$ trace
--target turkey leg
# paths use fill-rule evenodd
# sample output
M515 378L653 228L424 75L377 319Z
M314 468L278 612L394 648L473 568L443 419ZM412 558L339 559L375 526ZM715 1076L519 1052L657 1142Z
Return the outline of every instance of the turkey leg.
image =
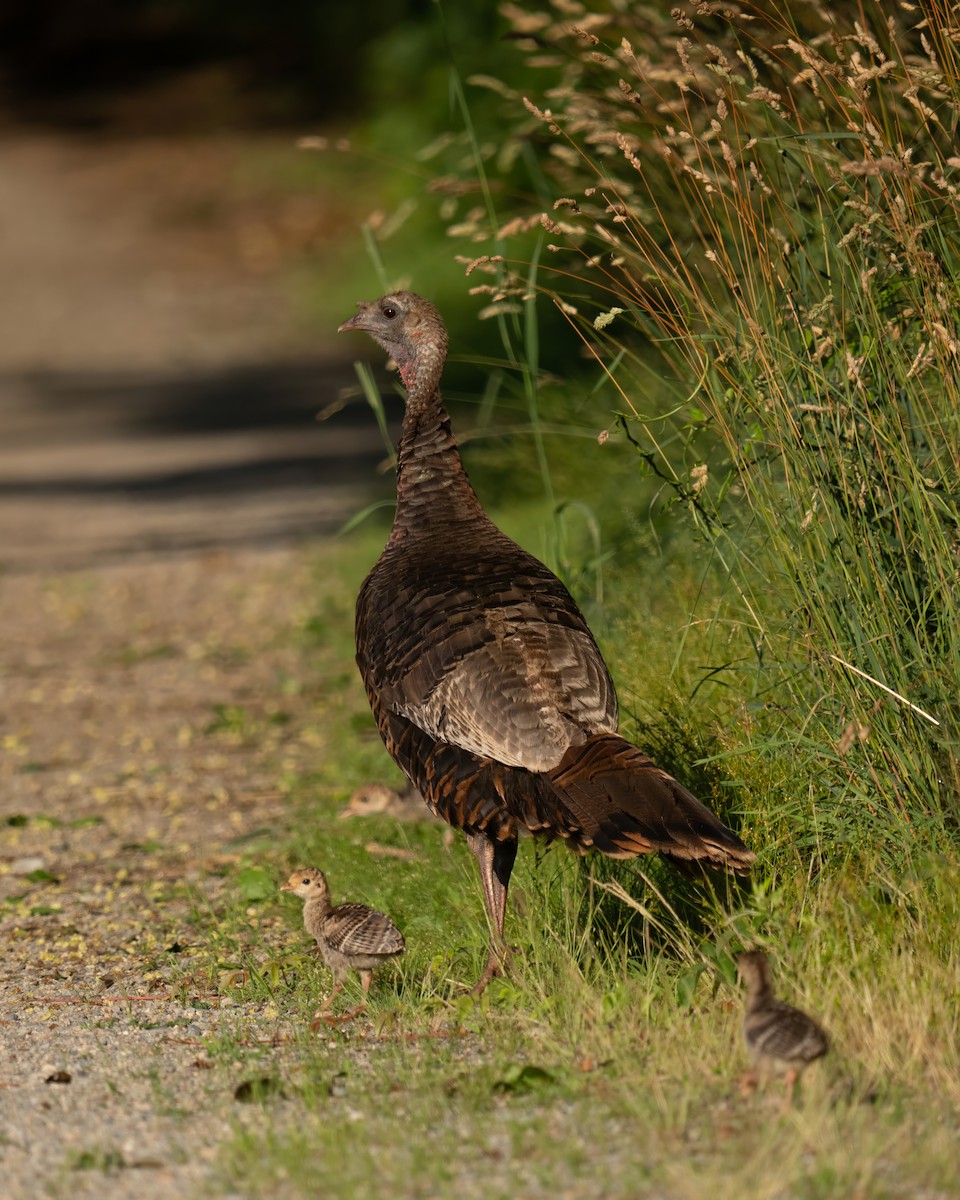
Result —
M504 952L503 933L509 878L514 865L518 846L516 838L497 842L482 833L466 834L468 844L477 859L480 869L490 930L490 942L487 964L479 980L472 990L472 994L480 995L492 978L502 972L502 957Z

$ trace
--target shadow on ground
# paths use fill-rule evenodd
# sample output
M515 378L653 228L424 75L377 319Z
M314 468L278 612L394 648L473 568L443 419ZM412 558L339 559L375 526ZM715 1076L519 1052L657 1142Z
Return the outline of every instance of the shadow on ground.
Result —
M390 502L393 481L383 469L388 452L371 410L357 391L352 365L338 360L320 359L174 372L34 372L0 375L0 563L6 571L87 567L105 561L264 544L282 545L307 536L334 532L353 515L379 499ZM401 411L399 399L387 400L394 435Z

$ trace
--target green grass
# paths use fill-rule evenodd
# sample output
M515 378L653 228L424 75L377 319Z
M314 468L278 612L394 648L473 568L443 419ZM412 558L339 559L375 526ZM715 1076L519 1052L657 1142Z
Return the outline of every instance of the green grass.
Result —
M477 1001L466 993L485 961L486 933L476 866L460 840L446 849L441 826L336 819L356 783L398 778L374 730L352 659L352 597L381 535L362 530L317 557L314 613L300 633L302 686L317 688L315 770L287 779L290 827L249 840L228 876L227 900L216 913L198 905L194 932L221 993L273 1019L283 1050L230 1033L206 1044L208 1058L233 1065L250 1085L219 1159L220 1184L233 1194L289 1197L446 1196L884 1197L950 1195L960 1182L954 1145L960 1102L956 999L960 991L960 869L955 856L916 853L909 868L892 874L880 848L863 844L815 866L766 810L779 802L764 785L797 786L786 766L781 780L766 780L767 761L738 758L736 777L717 759L698 765L692 756L732 733L711 723L724 693L706 684L692 699L681 683L716 641L717 625L679 620L692 604L719 605L723 588L677 561L664 561L643 620L644 656L629 628L626 573L603 642L623 694L643 697L645 742L738 818L760 859L753 886L715 896L650 860L621 864L522 843L506 930L514 949L508 974ZM382 906L405 931L409 951L376 976L365 1015L311 1032L308 1024L332 985L301 926L301 903L275 890L293 865L325 868L335 897ZM820 1015L832 1036L833 1054L809 1072L790 1112L782 1113L779 1087L742 1097L741 1003L730 956L746 941L769 947L782 995ZM353 979L331 1010L343 1016L363 998ZM370 842L415 852L412 863L369 853Z
M302 632L304 677L318 678L315 769L285 776L291 831L250 844L231 874L233 900L217 913L197 911L212 970L240 1005L267 1006L289 1053L227 1037L207 1049L261 1085L219 1161L225 1188L247 1195L563 1197L949 1197L960 1189L955 1139L960 1116L956 682L960 655L956 587L960 242L953 141L960 77L944 8L876 30L837 24L843 39L819 38L768 10L695 13L686 25L661 7L637 5L578 33L548 13L542 39L521 41L540 63L551 116L514 108L504 148L523 146L501 173L458 90L467 130L455 148L473 188L445 207L465 257L503 252L509 261L476 268L501 346L480 348L490 385L476 404L474 455L483 499L509 499L517 537L562 571L589 615L619 685L624 731L738 827L759 856L752 882L741 887L680 877L653 861L620 864L522 844L508 913L509 971L477 1001L466 994L484 962L486 935L476 868L460 841L446 849L439 827L339 822L336 815L358 782L398 779L374 731L352 660L352 598L379 545L365 523L318 563L314 614ZM408 954L379 972L364 1016L311 1033L308 1024L331 984L301 928L299 904L271 890L298 864L323 866L336 896L384 907L407 934ZM776 1087L742 1095L741 1003L732 956L747 943L769 949L780 994L823 1018L833 1052L809 1072L788 1112ZM222 710L213 719L222 738L256 736L241 710ZM510 188L523 155L534 182L526 195ZM370 843L416 853L410 863L370 852ZM345 1013L362 999L353 980L333 1010ZM574 383L562 376L581 352L590 368ZM513 238L498 228L512 214L529 221Z
M612 412L650 490L629 495L661 510L648 532L659 539L688 522L700 537L699 551L727 580L711 620L718 635L708 674L753 721L749 738L722 735L717 753L747 760L737 774L757 773L761 756L772 780L790 759L778 825L817 857L877 844L902 868L927 846L952 846L958 818L956 681L960 668L957 568L960 340L960 212L955 145L960 76L949 10L937 4L880 22L845 10L686 10L643 5L593 17L589 29L557 23L551 11L509 17L541 80L530 84L531 104L505 97L506 144L537 147L529 194L510 192L511 176L477 152L461 172L497 199L494 212L473 221L470 254L498 256L470 273L488 289L505 339L536 379L533 425L553 410L537 325L549 309L565 323L549 358L563 362L578 348L598 374L582 389L592 402L577 413L579 425L609 424ZM601 531L614 523L608 496L594 511ZM542 38L522 40L532 19Z

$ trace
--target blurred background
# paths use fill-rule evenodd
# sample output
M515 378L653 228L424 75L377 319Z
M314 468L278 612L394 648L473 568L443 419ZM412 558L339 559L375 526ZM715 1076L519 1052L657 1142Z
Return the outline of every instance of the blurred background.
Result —
M429 0L343 5L317 0L289 0L268 6L249 0L41 0L0 2L0 466L0 563L6 571L68 567L183 548L273 542L336 528L366 503L391 491L384 440L356 382L351 359L376 350L334 333L359 298L376 295L384 278L410 283L439 299L455 295L462 312L468 287L436 220L440 198L427 195L417 153L431 140L463 127L450 93L451 54L465 73L508 53L492 0L444 14ZM395 423L400 403L393 396L387 414ZM379 232L392 235L387 262Z

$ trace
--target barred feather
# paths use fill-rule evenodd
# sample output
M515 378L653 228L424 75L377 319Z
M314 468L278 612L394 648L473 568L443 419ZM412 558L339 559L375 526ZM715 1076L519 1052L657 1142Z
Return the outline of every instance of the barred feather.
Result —
M799 1069L826 1054L829 1048L827 1035L815 1020L800 1010L776 998L773 992L769 964L765 954L758 950L740 954L738 961L740 972L747 984L747 1004L744 1022L744 1039L752 1057L778 1067Z

